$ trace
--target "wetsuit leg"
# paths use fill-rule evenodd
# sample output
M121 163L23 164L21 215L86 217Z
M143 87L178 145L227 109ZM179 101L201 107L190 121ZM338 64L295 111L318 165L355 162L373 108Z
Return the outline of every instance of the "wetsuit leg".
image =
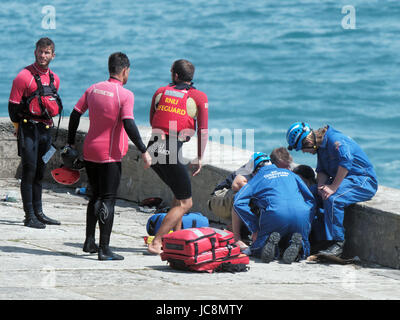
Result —
M45 126L41 124L37 124L38 139L37 146L36 170L33 182L32 189L32 196L35 212L42 212L42 182L46 168L46 164L44 163L42 158L51 147L52 140L50 130L45 128Z
M46 163L43 162L43 157L50 148L52 141L50 130L46 128L44 124L37 124L37 148L36 171L33 182L32 187L32 196L34 212L39 221L45 224L56 225L60 225L61 223L54 219L49 218L43 213L42 204L42 182L44 175L46 167Z
M36 173L38 149L38 132L35 124L29 122L25 123L21 122L18 134L18 149L21 160L22 171L20 188L22 201L25 214L25 218L24 225L33 228L45 228L44 224L38 221L34 213L33 200L33 185Z
M99 197L99 193L100 177L97 168L97 164L89 161L85 161L85 169L88 177L88 181L90 186L91 193L86 212L86 235L85 242L83 246L83 252L96 253L98 252L98 248L95 242L95 233L97 221L95 210L95 204Z
M21 180L21 195L24 206L24 210L33 211L33 183L35 178L37 162L38 146L38 142L36 128L34 124L30 123L21 123L19 135L19 150L21 158L22 173Z
M113 163L98 164L98 173L100 178L99 183L99 196L98 200L95 204L95 210L99 220L100 236L100 242L98 256L99 260L122 260L123 257L112 252L109 247L110 238L113 226L115 201L120 181L121 173L121 162L111 162Z

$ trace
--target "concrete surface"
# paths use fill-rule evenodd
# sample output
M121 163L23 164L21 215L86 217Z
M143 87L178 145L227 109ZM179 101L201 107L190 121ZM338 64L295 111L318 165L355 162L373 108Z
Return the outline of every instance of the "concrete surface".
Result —
M112 249L126 258L122 261L97 261L97 255L84 253L81 248L84 240L85 228L85 216L87 200L84 196L74 194L74 189L62 187L51 184L46 185L43 194L45 213L49 216L58 219L63 223L59 226L49 226L41 230L24 227L22 205L20 197L18 180L11 178L2 178L0 182L0 199L4 199L6 194L14 194L17 202L0 201L0 300L24 299L63 300L110 299L127 300L164 300L167 304L174 300L214 300L219 303L223 300L259 300L269 299L306 300L357 300L372 299L377 300L400 299L400 271L371 264L351 265L315 264L304 261L288 265L277 262L266 264L255 258L251 258L249 271L235 274L227 273L195 273L173 270L157 256L147 256L143 238L146 234L145 227L149 214L140 212L136 203L123 200L117 200L115 221L111 241Z
M123 162L123 172L111 244L116 252L125 256L125 261L99 262L96 255L85 254L81 249L85 232L85 217L87 198L74 194L75 187L82 186L86 180L84 171L80 183L68 188L53 183L49 171L61 164L59 155L54 156L50 161L45 180L46 184L43 197L45 214L62 221L62 226L48 226L43 230L32 229L23 226L23 213L18 181L20 171L15 138L8 118L0 118L0 200L8 194L16 197L17 202L0 201L0 299L61 299L84 300L88 299L149 300L242 300L287 299L291 300L400 299L400 240L400 190L380 186L377 195L370 201L351 206L346 212L346 252L360 257L363 262L359 265L314 264L304 261L288 265L275 262L264 264L259 260L251 258L249 272L234 274L221 273L213 274L203 274L175 271L158 257L147 255L143 239L146 234L145 226L149 215L138 210L137 201L152 196L160 196L167 202L173 197L152 170L143 170L138 151L132 144ZM193 210L201 211L216 223L221 222L207 209L206 202L215 185L229 173L247 161L252 152L220 144L217 138L209 143L206 153L206 164L199 176L192 179L194 204ZM77 140L80 149L89 125L88 118L82 118ZM184 146L184 157L191 160L196 154L196 138ZM64 118L56 146L60 147L65 144L68 118ZM146 144L150 136L150 128L140 127L140 131Z
M380 185L377 193L372 200L347 207L345 216L346 238L345 254L349 256L356 255L366 261L397 269L400 269L400 190L386 187ZM211 220L220 223L227 223L230 221L223 220L213 215L207 205L207 201L215 186L231 172L247 162L253 152L235 147L236 143L233 138L234 132L211 130L210 135L211 139L208 143L204 157L204 167L198 176L192 178L193 204L192 211L200 211ZM139 201L149 197L160 197L168 203L172 198L172 194L169 189L152 170L143 170L143 164L140 158L140 153L131 142L129 150L122 163L122 176L119 191L119 197L131 201ZM12 135L13 128L8 118L0 118L0 178L20 177L20 159L17 155L17 149L16 138ZM82 117L80 123L76 140L77 148L81 150L83 141L89 126L89 121L88 117ZM195 137L183 146L183 154L186 161L194 159L197 153L197 141ZM59 135L56 146L60 148L66 144L66 135L69 118L65 116L62 120ZM59 152L50 160L44 181L53 182L49 170L59 167L61 163ZM138 127L145 144L150 138L151 132L149 127ZM83 170L81 180L73 187L80 187L86 183L86 176ZM219 143L231 141L233 146ZM251 142L245 145L251 146Z

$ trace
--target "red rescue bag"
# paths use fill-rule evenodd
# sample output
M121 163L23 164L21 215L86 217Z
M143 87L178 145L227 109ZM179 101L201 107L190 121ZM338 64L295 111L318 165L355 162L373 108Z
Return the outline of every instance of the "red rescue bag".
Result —
M205 228L193 228L183 229L163 236L162 240L162 244L163 252L177 254L187 256L196 256L202 252L211 250L215 249L217 240L216 236L216 232L211 228L203 227Z
M182 270L205 272L221 271L222 272L232 272L247 271L249 262L249 257L241 253L240 248L234 244L234 240L233 233L227 230L223 230L212 228L191 228L174 232L164 236L162 240L163 246L163 251L161 254L162 261L167 261L172 268Z
M222 247L207 251L195 256L183 256L178 254L174 254L163 252L161 253L161 257L162 261L169 260L178 260L183 261L186 266L189 266L217 260L217 259L221 259L229 257L238 256L240 253L240 248L236 246L229 246L225 247Z
M218 246L220 247L224 246L231 245L235 242L234 238L234 234L231 231L218 229L217 228L213 228L213 229L216 233L216 235L218 242Z
M190 270L195 271L199 271L199 272L203 271L211 273L215 271L216 272L233 272L231 273L247 271L250 268L247 266L249 263L249 257L241 252L238 256L234 256L225 258L218 259L214 261L204 263L190 266Z

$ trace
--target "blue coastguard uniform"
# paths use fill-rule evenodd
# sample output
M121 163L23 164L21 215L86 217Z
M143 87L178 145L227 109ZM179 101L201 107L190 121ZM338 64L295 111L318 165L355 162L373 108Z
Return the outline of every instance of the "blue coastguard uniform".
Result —
M316 171L325 173L331 179L325 184L330 184L335 177L339 166L348 170L348 173L340 185L335 193L331 195L328 199L323 201L324 213L324 224L325 230L319 230L326 235L320 237L326 240L344 241L344 235L345 231L343 226L344 214L344 208L351 204L371 199L376 193L378 184L375 172L371 163L366 155L357 143L349 137L336 130L329 125L321 145L317 151L318 159Z
M312 194L301 178L289 170L277 168L275 165L268 165L261 168L253 178L236 194L234 202L234 210L252 233L258 232L257 238L250 248L253 254L258 255L272 232L279 232L282 237L296 233L301 233L303 240L303 259L310 254L310 246L308 238L311 227L311 222L314 215L315 200ZM250 209L249 203L252 198L260 211L260 216L255 215Z

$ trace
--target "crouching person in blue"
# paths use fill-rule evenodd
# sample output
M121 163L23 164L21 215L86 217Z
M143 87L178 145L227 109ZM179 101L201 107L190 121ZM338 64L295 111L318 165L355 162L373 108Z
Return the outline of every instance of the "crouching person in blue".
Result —
M283 262L290 263L307 257L310 253L309 235L311 227L311 222L314 215L315 200L309 189L300 177L289 170L279 168L269 162L263 167L256 174L237 194L234 201L234 209L236 213L252 233L254 241L250 247L251 255L261 256L262 261L267 263L280 257L279 246L285 241L290 240L282 256ZM258 214L251 212L250 201L259 208Z
M339 257L342 255L345 238L345 230L343 226L344 216L344 209L348 206L355 203L371 199L376 193L378 185L376 175L372 165L367 156L357 143L349 137L329 126L314 131L307 123L301 122L296 122L288 129L286 137L289 150L295 149L297 151L301 150L308 153L317 154L317 165L316 170L317 174L318 194L322 199L323 203L323 222L321 230L319 230L320 237L328 241L328 245L326 249L318 252L327 255L333 255Z

